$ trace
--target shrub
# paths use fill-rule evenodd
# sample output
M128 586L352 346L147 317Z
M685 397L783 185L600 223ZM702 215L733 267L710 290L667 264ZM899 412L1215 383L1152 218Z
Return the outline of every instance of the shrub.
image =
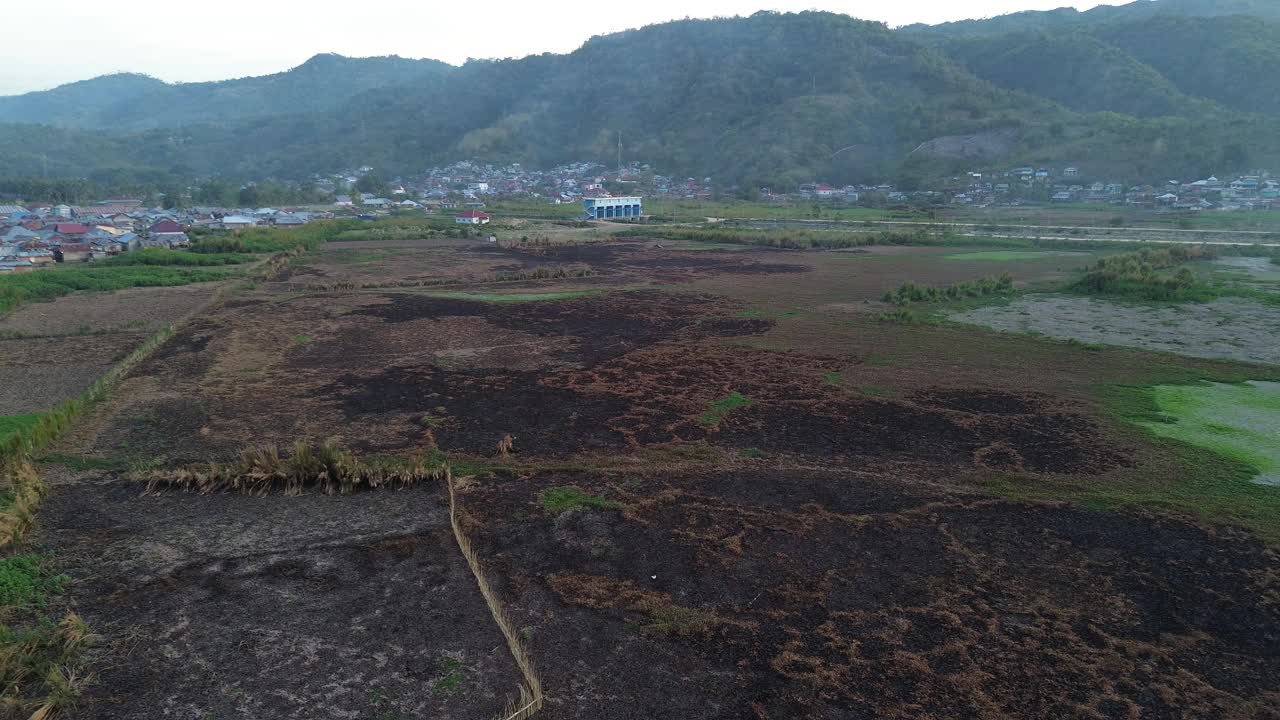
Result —
M1145 248L1135 252L1120 254L1102 258L1087 269L1082 277L1070 287L1074 290L1085 294L1129 296L1150 300L1210 299L1215 295L1212 289L1197 280L1193 272L1188 267L1180 267L1173 273L1164 272L1190 260L1210 256L1206 249L1178 245L1156 250Z
M967 281L944 287L938 287L919 285L909 281L894 290L886 292L882 298L884 302L903 305L915 302L924 302L935 303L962 299L1012 294L1014 289L1012 276L1006 273L998 277L985 277L975 281Z

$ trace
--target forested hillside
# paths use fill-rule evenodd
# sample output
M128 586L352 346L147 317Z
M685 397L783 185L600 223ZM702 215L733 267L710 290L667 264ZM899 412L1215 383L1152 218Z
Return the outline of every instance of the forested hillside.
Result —
M789 185L819 177L836 182L923 177L1010 163L1069 163L1104 176L1136 180L1152 173L1176 176L1234 171L1280 161L1280 89L1273 69L1280 54L1280 25L1270 4L1241 0L1141 0L1133 5L1079 12L1025 13L986 21L897 30L831 13L759 13L748 18L679 21L592 39L574 53L468 63L461 67L395 58L357 60L323 55L285 74L216 83L168 85L140 76L116 76L0 101L0 119L43 123L0 126L0 160L12 174L74 174L104 181L155 176L297 177L367 164L395 174L461 158L517 161L536 166L579 160L613 161L621 140L623 155L673 173L715 177L728 183ZM1258 17L1211 16L1214 6L1230 11L1254 9Z
M37 123L69 128L121 130L138 130L206 122L230 121L283 114L328 111L369 89L416 82L428 76L446 72L451 66L434 60L413 60L396 57L350 58L329 54L315 56L296 68L276 74L215 82L169 84L143 75L121 73L70 84L48 91L0 98L0 123Z

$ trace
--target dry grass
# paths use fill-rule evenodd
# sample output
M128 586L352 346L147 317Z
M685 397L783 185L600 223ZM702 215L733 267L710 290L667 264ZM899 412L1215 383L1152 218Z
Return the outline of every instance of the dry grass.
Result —
M58 623L42 623L25 630L4 629L4 642L0 642L0 680L3 684L3 692L0 696L0 717L11 718L28 717L32 720L46 720L71 707L79 696L84 679L73 669L82 651L91 641L92 636L86 623L76 613L70 612Z
M36 511L48 490L29 458L24 456L0 459L0 489L8 493L10 499L6 508L0 514L0 547L17 544L34 524Z
M329 495L344 495L363 490L407 487L444 478L446 470L442 464L421 457L405 460L364 461L333 441L327 441L316 447L299 440L285 456L275 446L269 445L245 449L236 462L225 464L211 464L178 469L139 473L138 478L146 482L146 491L152 493L167 489L177 489L202 493L229 492L257 495L281 492L287 495L298 495L311 489Z
M451 473L446 466L444 474L449 501L450 523L457 543L476 580L482 595L496 623L507 641L509 649L523 677L523 682L519 687L519 700L509 705L498 720L522 720L531 717L541 709L544 699L541 682L522 640L509 616L487 580L477 555L461 527L457 509L455 484Z

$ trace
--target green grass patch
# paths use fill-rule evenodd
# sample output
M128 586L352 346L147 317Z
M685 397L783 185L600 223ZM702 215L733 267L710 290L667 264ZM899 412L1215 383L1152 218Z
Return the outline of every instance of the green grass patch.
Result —
M75 265L71 266L64 265L25 273L0 276L0 314L27 302L50 300L78 291L109 292L135 287L177 286L225 279L237 274L236 270L137 265L120 267Z
M548 488L540 493L539 499L543 509L552 514L557 515L567 511L579 508L610 510L618 510L623 507L621 503L596 496L576 487L568 486L557 486Z
M723 419L733 411L751 406L754 401L738 392L734 391L728 395L711 403L710 408L698 418L698 422L705 427L710 428L717 427Z
M120 471L128 469L132 463L129 458L103 458L78 455L51 453L39 457L37 461L42 464L61 465L75 471Z
M452 693L460 688L464 679L463 671L464 667L461 662L453 658L445 658L441 663L442 676L433 683L433 689L440 693Z
M23 434L29 434L38 422L41 416L38 412L8 416L0 416L0 444L14 435Z
M597 294L601 291L588 290L584 291L550 292L546 293L486 293L452 292L429 292L423 294L433 297L493 303L516 303L576 299Z
M303 345L311 342L313 339L310 335L301 334L293 336L292 340L294 344L299 345Z
M766 457L766 453L758 448L747 448L739 450L739 457L750 459L762 459Z
M161 248L145 248L136 251L124 253L102 261L101 265L114 267L125 266L187 266L191 267L231 265L243 264L255 261L254 255L238 253L197 253Z
M1054 252L1024 251L1011 250L994 250L990 251L983 251L952 254L944 256L944 260L965 261L1010 262L1045 259L1052 257L1083 255L1088 253Z
M60 593L68 580L66 576L54 574L50 569L50 562L48 556L33 554L19 554L0 559L0 611L5 613L15 608L41 608L45 606L50 595Z
M841 373L832 371L824 373L823 378L824 384L832 386L838 386L842 384L843 380Z
M1103 510L1142 507L1187 514L1208 522L1244 526L1272 544L1280 544L1280 487L1259 482L1261 469L1267 463L1247 431L1260 429L1245 418L1262 417L1265 422L1275 422L1274 382L1259 386L1199 382L1198 373L1184 370L1185 378L1171 372L1154 386L1108 385L1098 391L1110 413L1133 427L1135 436L1142 436L1152 445L1140 451L1135 467L1117 469L1101 477L1033 477L1007 473L986 479L987 490L1017 500L1071 501L1087 508ZM1275 448L1274 436L1261 444ZM1271 392L1270 400L1259 396ZM1238 401L1247 407L1233 407Z
M1157 435L1204 448L1252 467L1258 472L1254 481L1280 487L1280 382L1250 382L1241 384L1212 383L1197 385L1162 385L1151 389L1152 399L1160 415L1142 425Z

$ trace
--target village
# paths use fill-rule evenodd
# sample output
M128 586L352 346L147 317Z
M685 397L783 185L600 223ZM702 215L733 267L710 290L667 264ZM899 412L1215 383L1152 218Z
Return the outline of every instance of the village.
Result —
M655 173L650 166L634 162L615 170L596 163L577 163L544 170L530 170L516 163L501 165L465 161L427 170L423 175L382 183L382 194L356 192L352 189L375 170L367 166L311 180L319 191L332 197L332 203L289 208L147 207L140 198L114 197L86 206L0 200L0 273L24 272L55 264L92 261L143 248L190 248L192 231L238 231L253 227L295 228L316 220L346 217L369 219L395 212L452 213L457 224L480 225L490 223L485 201L525 199L560 205L586 205L585 220L637 218L641 215L639 201L597 216L591 206L602 200L645 196L661 200L707 202L747 198L777 205L809 204L854 207L979 208L1048 205L1114 206L1161 213L1239 212L1280 208L1280 183L1263 169L1225 181L1215 177L1138 185L1090 179L1078 168L1015 168L995 174L972 172L928 189L911 182L834 186L816 182L799 185L793 192L716 186L711 178L679 178Z

